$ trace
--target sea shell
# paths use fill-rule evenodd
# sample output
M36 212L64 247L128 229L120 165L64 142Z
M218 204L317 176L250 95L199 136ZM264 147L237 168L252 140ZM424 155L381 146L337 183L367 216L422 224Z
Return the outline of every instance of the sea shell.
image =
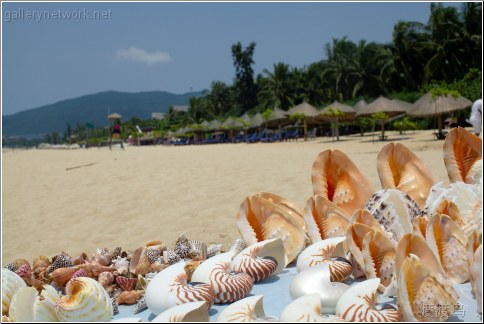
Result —
M380 281L379 277L374 279L370 279L356 284L350 288L340 297L336 306L336 314L345 320L351 322L398 322L400 319L399 311L392 307L380 309L375 308L374 302L378 287L380 286Z
M231 271L246 273L252 277L255 282L263 280L282 271L286 267L283 241L279 238L268 240L255 243L248 247L238 254L235 257L231 263L230 268Z
M60 287L65 287L68 282L73 276L77 271L79 269L76 267L72 267L68 268L59 268L54 271L50 274L50 277L53 283L54 283Z
M21 288L27 286L23 279L14 272L7 269L3 268L1 278L2 276L2 281L1 285L2 295L1 299L2 301L2 314L4 315L8 314L11 300L15 293Z
M131 258L129 268L129 272L133 274L134 275L142 274L143 275L149 272L150 263L148 258L146 254L146 247L141 247L137 249L136 249L133 254Z
M429 168L412 152L404 145L397 143L389 143L382 148L377 158L377 167L380 180L383 189L397 189L406 193L421 207L424 205L430 189L437 181Z
M467 250L467 257L469 268L470 280L473 291L476 298L478 311L480 313L482 313L482 231L476 231L471 234L468 239Z
M468 241L464 234L457 225L453 222L451 218L445 215L435 214L429 221L426 232L426 239L429 246L439 260L449 279L455 283L462 283L469 279L469 275L466 252L466 249Z
M12 320L16 322L58 322L59 319L55 311L55 306L60 297L56 290L51 285L45 285L39 297L37 289L30 287L24 287L19 289L13 297L11 301L9 315Z
M298 220L296 220L297 216L292 216L283 208L271 202L256 195L253 195L246 198L240 206L237 218L237 226L243 240L249 246L257 242L274 238L281 238L283 242L287 260L286 264L292 262L305 246L306 237L305 233Z
M290 295L293 300L305 295L316 293L320 295L321 306L323 313L330 313L334 314L336 305L338 300L341 296L349 287L348 285L340 282L330 282L330 272L328 264L323 264L309 268L297 274L291 283L289 289Z
M255 194L256 195L261 198L269 201L273 203L286 210L286 212L294 218L300 225L305 230L304 214L304 210L294 203L288 200L283 197L273 193L265 192L260 192Z
M160 256L161 256L163 252L162 247L161 245L153 245L155 246L150 246L146 248L146 255L150 263L151 264L155 263Z
M119 287L124 291L130 291L134 289L136 285L138 279L136 278L129 278L121 276L117 276L115 279Z
M48 267L51 263L48 257L43 255L42 255L35 258L32 264L32 268L34 271L39 268L44 268Z
M143 291L129 290L131 291L125 291L121 292L117 298L117 301L118 305L126 304L127 305L131 305L137 303L138 300L142 297L143 293Z
M62 253L62 254L55 256L52 263L48 268L48 272L49 274L53 272L55 270L61 268L65 268L72 267L74 266L74 262L70 256L63 252Z
M121 247L116 247L111 254L111 259L112 261L117 259L120 255L121 257L122 249Z
M473 167L478 160L482 160L482 140L478 137L461 127L457 127L452 129L447 135L444 144L444 162L451 182L461 181L467 183L474 183L475 171Z
M189 282L191 282L191 278L193 273L195 270L204 260L187 260L184 268L186 273L188 283Z
M367 203L364 208L369 211L378 222L384 227L385 231L390 232L395 243L399 241L403 235L412 232L412 223L416 217L421 216L422 212L416 203L408 194L396 189L387 189L376 192Z
M206 243L196 240L190 240L189 243L191 250L190 258L194 259L197 258L203 260L207 259L207 247Z
M110 301L111 299L111 304L113 308L113 316L119 314L119 305L116 298L112 298L111 296Z
M280 317L280 322L345 322L341 317L333 315L325 316L321 315L321 302L320 295L316 293L312 294L305 295L296 299L286 306L283 310Z
M224 253L225 251L223 244L211 244L211 245L207 247L207 259L219 254Z
M247 246L244 241L244 240L240 238L233 241L230 248L229 247L229 252L234 253L232 254L236 256L238 254L247 247Z
M114 277L113 273L109 272L103 272L101 273L100 273L97 280L104 288L106 288L114 282Z
M170 264L171 265L176 263L180 261L181 259L181 258L175 251L171 250L167 250L163 252L163 255L164 263Z
M316 196L309 198L306 203L304 218L309 238L314 244L315 242L329 238L342 236L346 235L346 232L349 225L350 216L343 210L334 203L323 197L316 195Z
M209 318L206 302L202 301L196 301L183 304L172 307L155 317L151 322L210 322Z
M118 275L127 275L129 270L129 262L126 257L125 259L119 256L114 260L112 260L112 262L116 271Z
M402 316L402 321L446 321L453 313L457 305L458 295L451 283L447 278L427 267L424 261L414 254L410 254L406 259L398 276L397 287L397 301L399 310Z
M136 314L145 310L148 309L147 304L146 306L146 301L144 296L142 296L137 302L137 304L133 312L135 314Z
M88 257L86 261L90 262L95 261L97 261L100 265L105 266L107 266L111 264L111 257L107 249L98 249L98 253L96 254L94 254Z
M180 261L158 273L149 283L145 291L145 297L146 303L150 311L156 315L169 308L177 305L194 301L205 301L208 309L213 304L214 298L214 290L209 284L205 283L192 286L187 284L187 280L185 270L185 261Z
M81 277L70 280L66 288L66 292L67 296L63 296L57 303L55 309L57 315L61 321L110 321L113 313L113 309L109 295L103 287L95 280L87 277Z
M266 315L263 306L263 297L265 296L259 295L255 296L247 297L237 301L229 305L222 310L221 311L217 318L217 322L274 322L278 320L274 317Z
M175 245L174 252L180 256L180 258L184 259L187 258L191 250L191 248L188 240L184 234L182 234L178 239Z
M361 209L371 196L374 191L371 185L367 179L359 170L346 154L338 150L327 150L320 153L313 163L311 175L314 195L320 195L334 203L344 211L350 215L357 209Z
M412 234L417 235L424 239L425 241L426 230L428 223L428 217L425 215L420 216L416 217L412 223Z
M297 271L300 272L311 267L323 264L328 264L331 274L330 279L331 283L336 281L341 282L350 276L353 270L351 262L345 258L345 252L343 247L346 237L330 238L317 242L308 247L298 256L297 263Z
M107 271L112 272L116 269L114 267L113 265L109 266L105 266L101 265L98 261L90 261L84 263L77 266L77 268L81 269L85 269L90 277L98 277L100 273Z
M252 277L244 273L230 273L229 269L233 254L229 252L226 252L215 256L203 262L194 272L192 276L192 282L201 282L209 285L214 288L215 295L214 302L215 304L228 303L244 298L252 289L253 285L253 281Z

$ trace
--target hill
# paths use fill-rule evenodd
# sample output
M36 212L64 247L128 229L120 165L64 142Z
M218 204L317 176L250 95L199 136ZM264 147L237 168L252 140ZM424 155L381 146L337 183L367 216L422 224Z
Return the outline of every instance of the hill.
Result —
M159 91L132 93L112 91L107 91L65 100L13 114L3 116L2 131L3 136L39 135L56 131L61 133L65 131L68 122L73 128L79 123L93 122L95 127L108 126L107 114L115 112L121 114L124 121L134 116L144 119L151 118L152 112L165 112L173 105L188 105L190 97L200 96L201 92L196 92L181 94L174 94L169 92Z

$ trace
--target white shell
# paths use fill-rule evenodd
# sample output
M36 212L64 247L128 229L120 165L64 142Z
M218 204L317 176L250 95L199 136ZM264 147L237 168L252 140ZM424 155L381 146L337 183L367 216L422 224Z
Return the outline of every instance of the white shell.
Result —
M232 271L248 273L256 282L263 280L282 271L285 267L285 256L283 243L280 238L275 238L277 239L266 240L252 244L252 245L246 248L236 255L231 263L230 270Z
M331 272L331 281L343 281L351 275L353 267L350 261L346 259L345 251L343 247L346 237L342 236L342 237L331 238L316 242L308 247L298 256L297 263L297 271L300 272L311 267L323 264L328 264ZM340 259L334 259L336 258L342 258Z
M305 295L296 299L286 306L283 310L280 317L280 322L345 322L341 317L333 315L329 315L329 317L324 317L321 313L321 299L319 294L315 293L311 294Z
M37 289L33 287L26 287L20 288L11 300L9 316L14 322L58 322L59 319L55 312L55 304L60 298L60 296L54 288L49 285L45 285L40 298Z
M1 286L2 294L2 315L8 314L11 300L14 294L21 288L27 286L23 279L15 273L7 269L2 268L2 282Z
M422 214L422 213L416 202L407 194L397 189L384 189L376 192L370 199L365 206L365 207L383 227L385 231L391 234L391 238L395 243L399 241L402 236L412 232L412 223L414 219Z
M225 303L230 303L245 297L252 289L253 285L253 279L248 274L242 273L233 274L229 272L230 265L233 255L231 252L226 252L212 257L201 263L194 271L191 278L192 282L200 282L208 284L214 288L215 294L214 304Z
M195 302L191 302L175 306L167 310L160 314L151 321L155 323L164 322L210 322L209 318L207 305L205 301L199 301Z
M57 315L61 321L102 321L106 322L111 320L113 313L113 308L111 300L106 290L95 280L87 277L79 277L70 280L66 287L67 296L63 296L56 304L55 309Z
M355 285L350 288L342 295L337 304L336 309L336 314L345 320L351 322L395 322L399 321L399 314L397 310L392 308L388 309L376 310L374 303L375 299L380 282L379 278L365 280Z
M334 315L336 305L338 300L341 296L349 287L348 285L340 282L330 282L330 272L328 264L323 264L309 268L297 274L291 283L289 289L290 295L293 300L305 295L314 293L318 293L320 296L322 312L325 313L333 313Z
M125 258L118 256L117 259L113 260L112 263L114 266L114 267L119 275L123 275L127 274L129 270L129 266L130 262Z
M174 306L190 302L199 301L207 301L207 310L213 304L214 294L213 288L206 284L191 286L187 285L187 278L185 270L186 261L180 261L159 272L149 283L145 291L145 299L147 307L153 314L157 315L164 311Z
M217 322L243 322L276 321L277 319L271 316L266 316L264 311L263 304L263 295L257 295L242 299L229 305L223 309L220 313L217 318Z

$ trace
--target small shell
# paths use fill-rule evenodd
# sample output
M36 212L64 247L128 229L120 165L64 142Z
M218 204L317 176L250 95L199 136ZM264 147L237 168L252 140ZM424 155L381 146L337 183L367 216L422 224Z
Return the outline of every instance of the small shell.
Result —
M53 283L54 283L61 287L65 287L68 282L78 270L78 268L76 267L71 267L69 268L59 268L54 271L50 274L50 277Z
M151 322L210 322L206 303L203 301L197 301L183 304L172 307L155 317Z
M207 302L207 308L211 307L213 303L215 293L213 288L208 284L188 285L185 270L185 261L180 261L158 273L149 283L146 289L145 296L146 303L150 311L156 315L169 308L177 305L187 303L193 301L203 301Z
M117 259L113 260L112 262L116 271L118 275L127 275L129 270L129 261L125 258L118 256Z
M323 264L328 264L331 275L331 283L336 281L341 282L350 276L353 270L351 262L345 258L345 254L343 244L347 238L343 237L331 238L317 242L308 247L298 256L297 265L297 271L300 272L311 267Z
M291 283L289 289L290 295L293 300L305 295L316 293L319 294L323 313L333 313L334 315L336 305L338 300L349 287L348 285L340 282L330 282L330 272L328 264L323 264L309 268L297 274Z
M232 260L232 253L226 252L215 256L203 262L194 272L192 276L192 281L205 283L213 287L215 293L214 304L229 303L244 298L252 289L253 285L253 281L252 277L244 273L240 273L234 274L229 272L230 264Z
M217 318L217 322L274 322L278 320L275 317L266 315L263 306L263 297L265 296L259 295L247 297L237 301L229 305L223 309L220 313Z
M58 322L59 319L55 312L55 306L60 297L56 290L51 285L45 285L40 297L36 288L30 287L24 287L18 290L11 300L9 316L14 322Z
M229 250L229 252L234 253L232 254L236 256L238 254L247 247L243 239L237 239L233 241Z
M21 288L27 286L23 279L14 272L11 271L4 268L2 271L2 282L1 286L2 294L2 314L4 315L8 314L11 300L15 293Z
M147 307L145 298L144 296L139 299L135 308L133 312L133 314L136 314L145 310L149 308Z
M130 291L123 291L117 298L118 305L126 304L127 305L131 305L137 303L137 302L141 297L144 291L140 291L132 290Z
M429 221L426 232L426 239L429 246L439 260L449 279L455 283L462 283L469 279L469 275L466 252L466 248L468 242L467 238L455 223L447 215L435 214Z
M223 244L211 244L211 245L207 247L207 259L219 254L223 253L225 252Z
M203 260L207 259L207 245L204 243L200 241L196 240L190 240L189 242L191 250L190 258L195 259L195 258Z
M90 277L95 277L99 276L100 273L107 271L112 272L115 270L113 265L109 266L104 266L100 264L96 261L89 261L91 262L86 262L77 266L80 269L85 269Z
M374 278L358 283L347 290L338 301L336 308L336 314L341 317L346 321L353 322L397 322L401 319L398 311L392 307L379 310L376 309L374 303L377 290L380 285L380 278Z
M98 278L98 282L105 288L106 288L114 282L114 277L113 273L109 272L103 272L99 274Z
M35 258L32 264L33 265L32 268L34 271L39 268L44 268L48 267L51 263L48 257L43 255L42 255Z
M191 250L190 244L189 244L188 240L184 234L182 234L178 239L175 245L174 252L179 255L181 259L183 259L187 258Z
M87 277L81 277L70 280L66 288L66 292L67 296L62 297L57 303L55 309L57 315L61 321L110 321L113 314L113 309L109 295L103 287L95 280Z
M88 274L87 270L83 269L78 269L80 270L77 270L74 274L71 279L79 277L87 277L88 275Z
M150 263L151 264L155 263L162 253L161 246L149 246L151 247L147 247L146 255Z
M181 258L175 251L171 250L167 250L163 252L163 262L171 265L176 263L180 261L181 259Z
M135 287L138 279L136 278L130 278L119 276L117 276L115 280L119 287L124 291L132 291Z
M263 280L273 275L278 273L285 268L286 263L283 244L281 239L277 238L270 240L266 240L255 243L248 247L238 254L235 257L231 263L230 269L233 271L247 273L253 278L255 282Z
M185 269L184 267L187 277L187 281L190 282L191 282L191 278L195 269L204 261L202 260L187 260L186 262Z
M113 316L119 314L119 305L116 298L112 298L112 297L110 298L113 309Z
M280 322L345 322L341 317L333 315L329 315L329 317L324 317L321 314L321 299L319 294L315 293L311 294L305 295L296 299L286 306L283 310L280 317Z
M56 256L54 259L53 263L49 266L48 271L49 274L53 272L55 270L61 268L66 268L73 267L74 263L72 259L68 254L62 253L62 254Z

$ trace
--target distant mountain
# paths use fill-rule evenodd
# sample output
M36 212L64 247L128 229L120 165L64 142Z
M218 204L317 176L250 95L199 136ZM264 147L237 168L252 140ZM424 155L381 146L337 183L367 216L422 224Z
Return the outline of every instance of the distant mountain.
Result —
M108 125L107 114L115 112L121 114L124 121L134 116L144 119L151 118L152 112L165 112L173 105L188 105L190 97L200 96L202 92L196 92L181 94L174 94L169 92L159 91L132 93L112 91L108 91L95 94L87 95L72 99L64 100L51 104L9 115L3 116L2 131L3 136L36 135L57 131L61 133L65 131L68 122L74 128L79 123L83 125L87 122L92 122L96 128Z

